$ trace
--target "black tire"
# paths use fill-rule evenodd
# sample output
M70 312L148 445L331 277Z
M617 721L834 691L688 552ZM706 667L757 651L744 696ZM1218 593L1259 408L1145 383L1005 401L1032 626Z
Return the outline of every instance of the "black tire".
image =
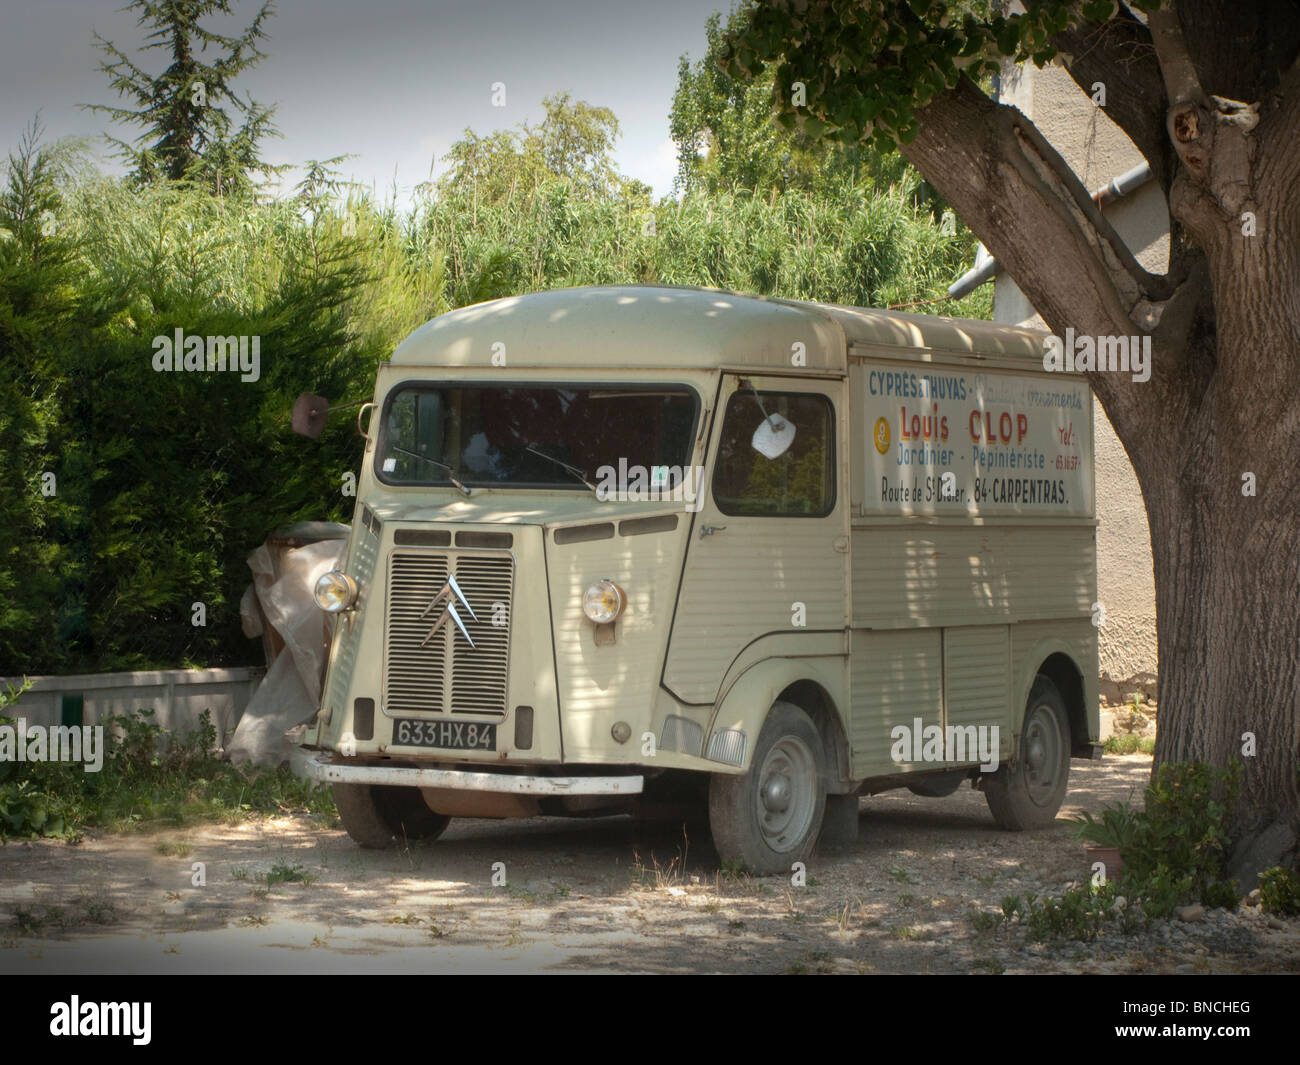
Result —
M709 822L715 847L724 864L739 863L745 870L758 875L789 873L794 862L808 858L821 830L826 800L825 754L819 733L808 715L795 704L779 701L772 705L756 742L749 770L743 774L715 774L710 777Z
M989 809L999 827L1009 831L1022 831L1048 827L1054 822L1067 790L1070 753L1070 732L1066 707L1055 686L1047 677L1039 675L1032 686L1020 735L1020 746L1014 768L1004 765L984 780L984 792Z
M433 840L440 837L452 818L429 811L419 790L411 787L353 784L333 784L332 790L342 823L349 836L362 847L368 849L386 849L401 841Z

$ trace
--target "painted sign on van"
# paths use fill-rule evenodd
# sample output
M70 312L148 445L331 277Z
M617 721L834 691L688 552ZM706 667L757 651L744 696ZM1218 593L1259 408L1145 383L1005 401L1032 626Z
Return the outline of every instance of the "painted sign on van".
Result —
M888 514L1089 516L1093 507L1092 462L1092 400L1086 383L1058 377L1045 377L865 366L859 400L867 432L865 502L867 511Z

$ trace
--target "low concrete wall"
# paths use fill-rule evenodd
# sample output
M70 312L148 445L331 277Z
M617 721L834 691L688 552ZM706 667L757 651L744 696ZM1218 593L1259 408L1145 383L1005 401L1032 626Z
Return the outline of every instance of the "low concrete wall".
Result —
M224 747L266 671L265 667L239 667L226 669L148 671L33 677L31 688L3 712L7 717L24 717L29 725L96 724L109 714L129 714L142 709L153 709L156 722L181 738L197 728L202 711L210 709L219 747ZM64 696L72 696L68 709L75 713L75 699L81 698L81 721L63 721ZM0 678L0 685L20 686L23 678Z

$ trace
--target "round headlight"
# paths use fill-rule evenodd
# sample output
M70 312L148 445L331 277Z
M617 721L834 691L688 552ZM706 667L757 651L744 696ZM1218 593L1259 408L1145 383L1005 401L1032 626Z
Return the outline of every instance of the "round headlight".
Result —
M319 577L314 588L314 598L320 608L326 612L335 613L348 609L355 603L358 595L358 585L350 576L337 570L332 570Z
M582 604L584 612L589 619L598 624L613 622L622 612L626 604L626 595L618 585L608 580L601 580L589 587L584 594Z

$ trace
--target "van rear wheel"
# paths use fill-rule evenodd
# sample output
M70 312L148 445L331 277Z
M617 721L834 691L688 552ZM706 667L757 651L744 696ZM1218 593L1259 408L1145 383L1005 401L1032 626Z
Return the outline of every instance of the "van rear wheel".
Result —
M1070 751L1070 736L1067 710L1056 687L1047 677L1040 675L1035 679L1027 705L1014 770L1004 765L985 779L984 790L987 803L996 823L1005 830L1018 831L1047 827L1053 823L1064 799L1068 782Z
M750 872L761 875L789 872L792 864L807 857L816 843L823 819L826 800L825 754L819 733L808 715L795 704L779 701L772 705L759 735L748 772L741 774L714 774L709 781L709 818L714 845L724 865L737 863Z
M434 813L427 806L419 789L410 787L358 784L334 784L331 789L342 823L349 836L362 847L368 849L385 849L400 841L432 840L438 838L450 823L451 817Z

